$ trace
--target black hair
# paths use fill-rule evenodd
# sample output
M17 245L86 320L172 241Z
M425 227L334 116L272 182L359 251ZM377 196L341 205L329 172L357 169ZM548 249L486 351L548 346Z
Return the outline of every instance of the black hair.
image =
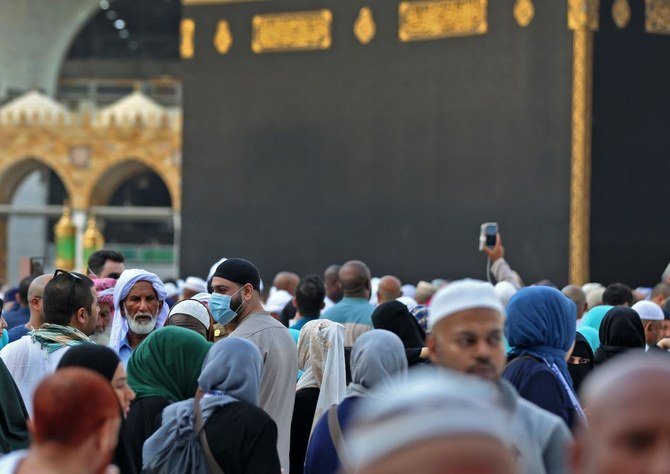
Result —
M28 292L30 285L37 275L32 275L23 278L19 284L18 292L20 303L25 306L28 305Z
M91 290L94 285L92 280L83 274L72 272L72 274L65 272L57 275L49 281L44 290L43 303L44 318L46 323L57 324L64 326L68 326L72 317L81 307L86 308L90 313L94 299ZM77 275L79 278L72 276Z
M614 306L620 306L625 305L632 306L633 302L633 295L631 289L627 285L620 283L613 283L607 287L602 296L603 304Z
M103 268L105 263L109 260L119 263L124 263L125 259L124 255L119 252L112 250L102 249L91 254L88 260L88 265L89 271L95 274L95 275L99 275Z
M326 291L323 281L318 275L307 275L302 278L297 288L295 297L296 299L297 308L301 315L314 317L319 315L323 304Z

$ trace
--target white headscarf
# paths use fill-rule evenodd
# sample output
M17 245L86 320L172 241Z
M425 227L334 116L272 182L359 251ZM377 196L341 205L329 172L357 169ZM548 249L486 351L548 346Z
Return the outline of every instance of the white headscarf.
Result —
M121 302L125 299L132 288L138 281L147 281L151 283L157 294L158 300L164 302L157 316L156 329L163 326L169 312L169 308L165 301L167 294L166 288L160 278L155 274L142 269L128 269L121 274L114 288L113 298L115 310L112 325L110 340L108 346L118 353L121 345L121 341L126 337L129 327L126 319L122 314L122 307Z
M320 390L312 425L312 430L323 413L335 404L339 404L346 397L346 380L344 350L345 327L340 324L324 319L318 319L307 322L301 330L298 343L299 368L305 372L297 384L297 390L314 387Z

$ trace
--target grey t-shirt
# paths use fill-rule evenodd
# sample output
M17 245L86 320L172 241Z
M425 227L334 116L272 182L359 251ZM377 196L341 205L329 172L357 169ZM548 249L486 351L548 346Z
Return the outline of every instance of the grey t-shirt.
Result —
M278 431L278 441L277 448L282 468L289 473L289 455L291 422L295 397L298 366L298 358L296 345L287 328L273 318L267 313L255 313L248 316L229 336L245 338L253 342L260 350L263 357L264 363L260 389L260 407L275 421Z
M511 384L504 379L500 379L498 385L501 390L505 404L511 413L510 428L510 435L513 443L518 465L518 472L522 474L565 474L569 473L568 456L568 448L572 440L572 436L565 422L557 416L520 397Z

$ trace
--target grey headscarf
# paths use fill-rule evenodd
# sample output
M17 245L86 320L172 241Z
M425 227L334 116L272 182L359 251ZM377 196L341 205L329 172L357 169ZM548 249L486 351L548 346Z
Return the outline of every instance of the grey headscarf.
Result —
M368 396L372 394L371 388L376 388L390 381L392 377L406 377L408 365L404 347L402 342L396 334L386 330L375 329L367 332L360 336L356 341L351 352L350 363L352 375L352 381L348 387L348 396Z
M204 363L198 382L199 387L205 394L200 403L204 423L218 407L237 401L242 401L258 406L260 383L263 364L262 356L258 348L251 342L245 339L234 337L229 337L215 343L209 351ZM192 436L194 420L193 398L170 405L163 410L162 425L145 443L143 449L143 466L147 466L153 461L159 460L163 454L167 452L177 440Z

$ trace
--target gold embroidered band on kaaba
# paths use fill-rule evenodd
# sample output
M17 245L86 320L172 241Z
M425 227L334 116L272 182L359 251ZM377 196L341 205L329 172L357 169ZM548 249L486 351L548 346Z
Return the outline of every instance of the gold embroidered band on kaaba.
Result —
M399 15L398 36L400 40L404 42L435 39L459 36L485 34L488 28L487 17L487 6L488 0L428 0L426 1L404 1L399 4L398 11Z

